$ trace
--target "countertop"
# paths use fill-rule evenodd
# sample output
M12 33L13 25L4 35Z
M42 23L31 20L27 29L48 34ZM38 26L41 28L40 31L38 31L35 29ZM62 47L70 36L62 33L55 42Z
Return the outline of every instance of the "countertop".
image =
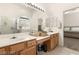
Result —
M52 32L54 33L49 32L48 35L49 36L40 37L39 35L38 37L32 36L26 33L20 33L12 34L4 35L0 35L0 47L4 47L10 45L22 42L34 39L39 40L46 38L46 37L50 37L51 34L57 33L59 32ZM15 38L13 40L13 37L17 37Z

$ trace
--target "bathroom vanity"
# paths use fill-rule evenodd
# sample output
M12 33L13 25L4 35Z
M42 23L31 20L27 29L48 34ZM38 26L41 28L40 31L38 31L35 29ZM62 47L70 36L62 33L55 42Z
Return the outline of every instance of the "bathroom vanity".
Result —
M38 54L37 51L38 53L37 49L37 45L40 44L46 44L47 46L47 51L45 53L50 51L54 50L54 49L58 44L59 40L58 42L59 38L59 36L58 32L54 32L52 33L48 33L48 36L40 37L41 36L37 37L28 35L25 33L14 34L8 35L1 35L0 38L0 54L3 55L34 55ZM15 37L16 38L13 37L14 35Z
M5 7L3 8L1 7L2 10L6 9L7 8L11 8L7 10L11 12L4 13L4 10L3 13L4 14L6 15L2 15L0 17L0 55L39 55L39 52L43 52L46 53L53 50L58 46L59 38L59 29L56 22L54 21L52 20L54 20L53 16L51 17L52 16L48 15L46 11L41 8L41 6L37 6L33 4L29 3L24 3L26 4L17 5L19 4L11 4L10 6L6 4L4 5L5 4L0 5ZM21 8L19 10L19 7L23 7ZM13 6L12 8L10 7Z
M55 33L57 32L53 33L49 33L48 32L49 36L47 36L44 38L37 38L37 44L40 44L47 45L47 49L46 47L47 51L45 52L48 52L54 50L54 48L56 48L58 46L59 42L59 33Z

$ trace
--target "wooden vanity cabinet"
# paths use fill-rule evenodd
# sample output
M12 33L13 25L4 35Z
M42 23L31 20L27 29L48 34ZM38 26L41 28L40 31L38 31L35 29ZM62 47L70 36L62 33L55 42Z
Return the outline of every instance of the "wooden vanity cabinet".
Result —
M49 37L45 38L42 39L38 40L37 39L37 44L41 44L47 42L49 42L47 41L51 38Z
M6 53L5 48L0 48L0 55L5 55Z
M8 47L4 47L0 48L0 55L8 55L9 53L9 47L7 46Z
M23 43L18 43L10 46L10 54L17 55L18 55L20 51L25 49L25 42L21 42Z
M30 40L18 43L14 44L4 47L0 48L0 55L36 55L36 39L32 39L34 40Z
M36 46L32 46L32 47L27 48L20 52L21 55L36 55Z
M50 45L50 50L52 50L58 45L59 41L59 33L54 33L56 34L52 34L50 37L50 42L51 40Z
M31 47L36 45L36 39L31 40L27 41L26 42L26 47Z
M22 51L19 53L22 55L36 55L36 40L34 39L32 40L26 41L26 48Z
M40 40L38 40L34 39L23 42L14 44L6 47L0 48L0 54L3 55L36 55L37 50L36 47L38 44L46 44L47 46L48 51L51 51L52 50L58 45L59 41L59 33L54 33L56 34L49 35L51 36Z
M45 38L40 40L39 39L37 43L40 44L42 44L47 45L47 49L49 52L50 48L50 37Z
M59 34L57 33L50 35L50 39L44 42L44 44L47 44L48 51L50 51L54 49L58 44L59 40Z
M59 43L59 33L55 33L57 34L53 34L53 38L55 41L55 48Z

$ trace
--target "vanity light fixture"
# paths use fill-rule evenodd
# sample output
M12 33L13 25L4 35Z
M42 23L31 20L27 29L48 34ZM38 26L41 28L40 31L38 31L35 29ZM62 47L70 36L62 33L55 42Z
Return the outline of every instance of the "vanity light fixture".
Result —
M45 12L43 9L31 3L25 3L28 5L39 10L43 12Z
M29 20L29 18L23 17L21 15L20 19L24 19Z

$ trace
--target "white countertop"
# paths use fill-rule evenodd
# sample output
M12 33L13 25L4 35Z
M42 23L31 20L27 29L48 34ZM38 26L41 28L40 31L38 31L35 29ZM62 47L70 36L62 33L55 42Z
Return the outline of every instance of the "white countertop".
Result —
M36 37L36 40L41 40L45 38L49 37L51 36L45 36L43 37Z
M49 32L48 35L48 36L41 37L39 36L40 37L31 36L26 33L22 33L12 34L4 35L0 35L0 47L4 47L10 45L22 42L34 39L39 40L49 37L50 37L51 34L58 33L56 32L52 32L54 33ZM17 37L14 39L12 39L12 37Z
M59 33L57 32L48 32L47 34L50 36L52 34Z
M20 34L16 34L6 35L0 35L0 47L2 47L14 44L26 41L34 39L36 39L36 37L31 36L24 33L18 33ZM14 39L12 39L12 37L17 37Z

